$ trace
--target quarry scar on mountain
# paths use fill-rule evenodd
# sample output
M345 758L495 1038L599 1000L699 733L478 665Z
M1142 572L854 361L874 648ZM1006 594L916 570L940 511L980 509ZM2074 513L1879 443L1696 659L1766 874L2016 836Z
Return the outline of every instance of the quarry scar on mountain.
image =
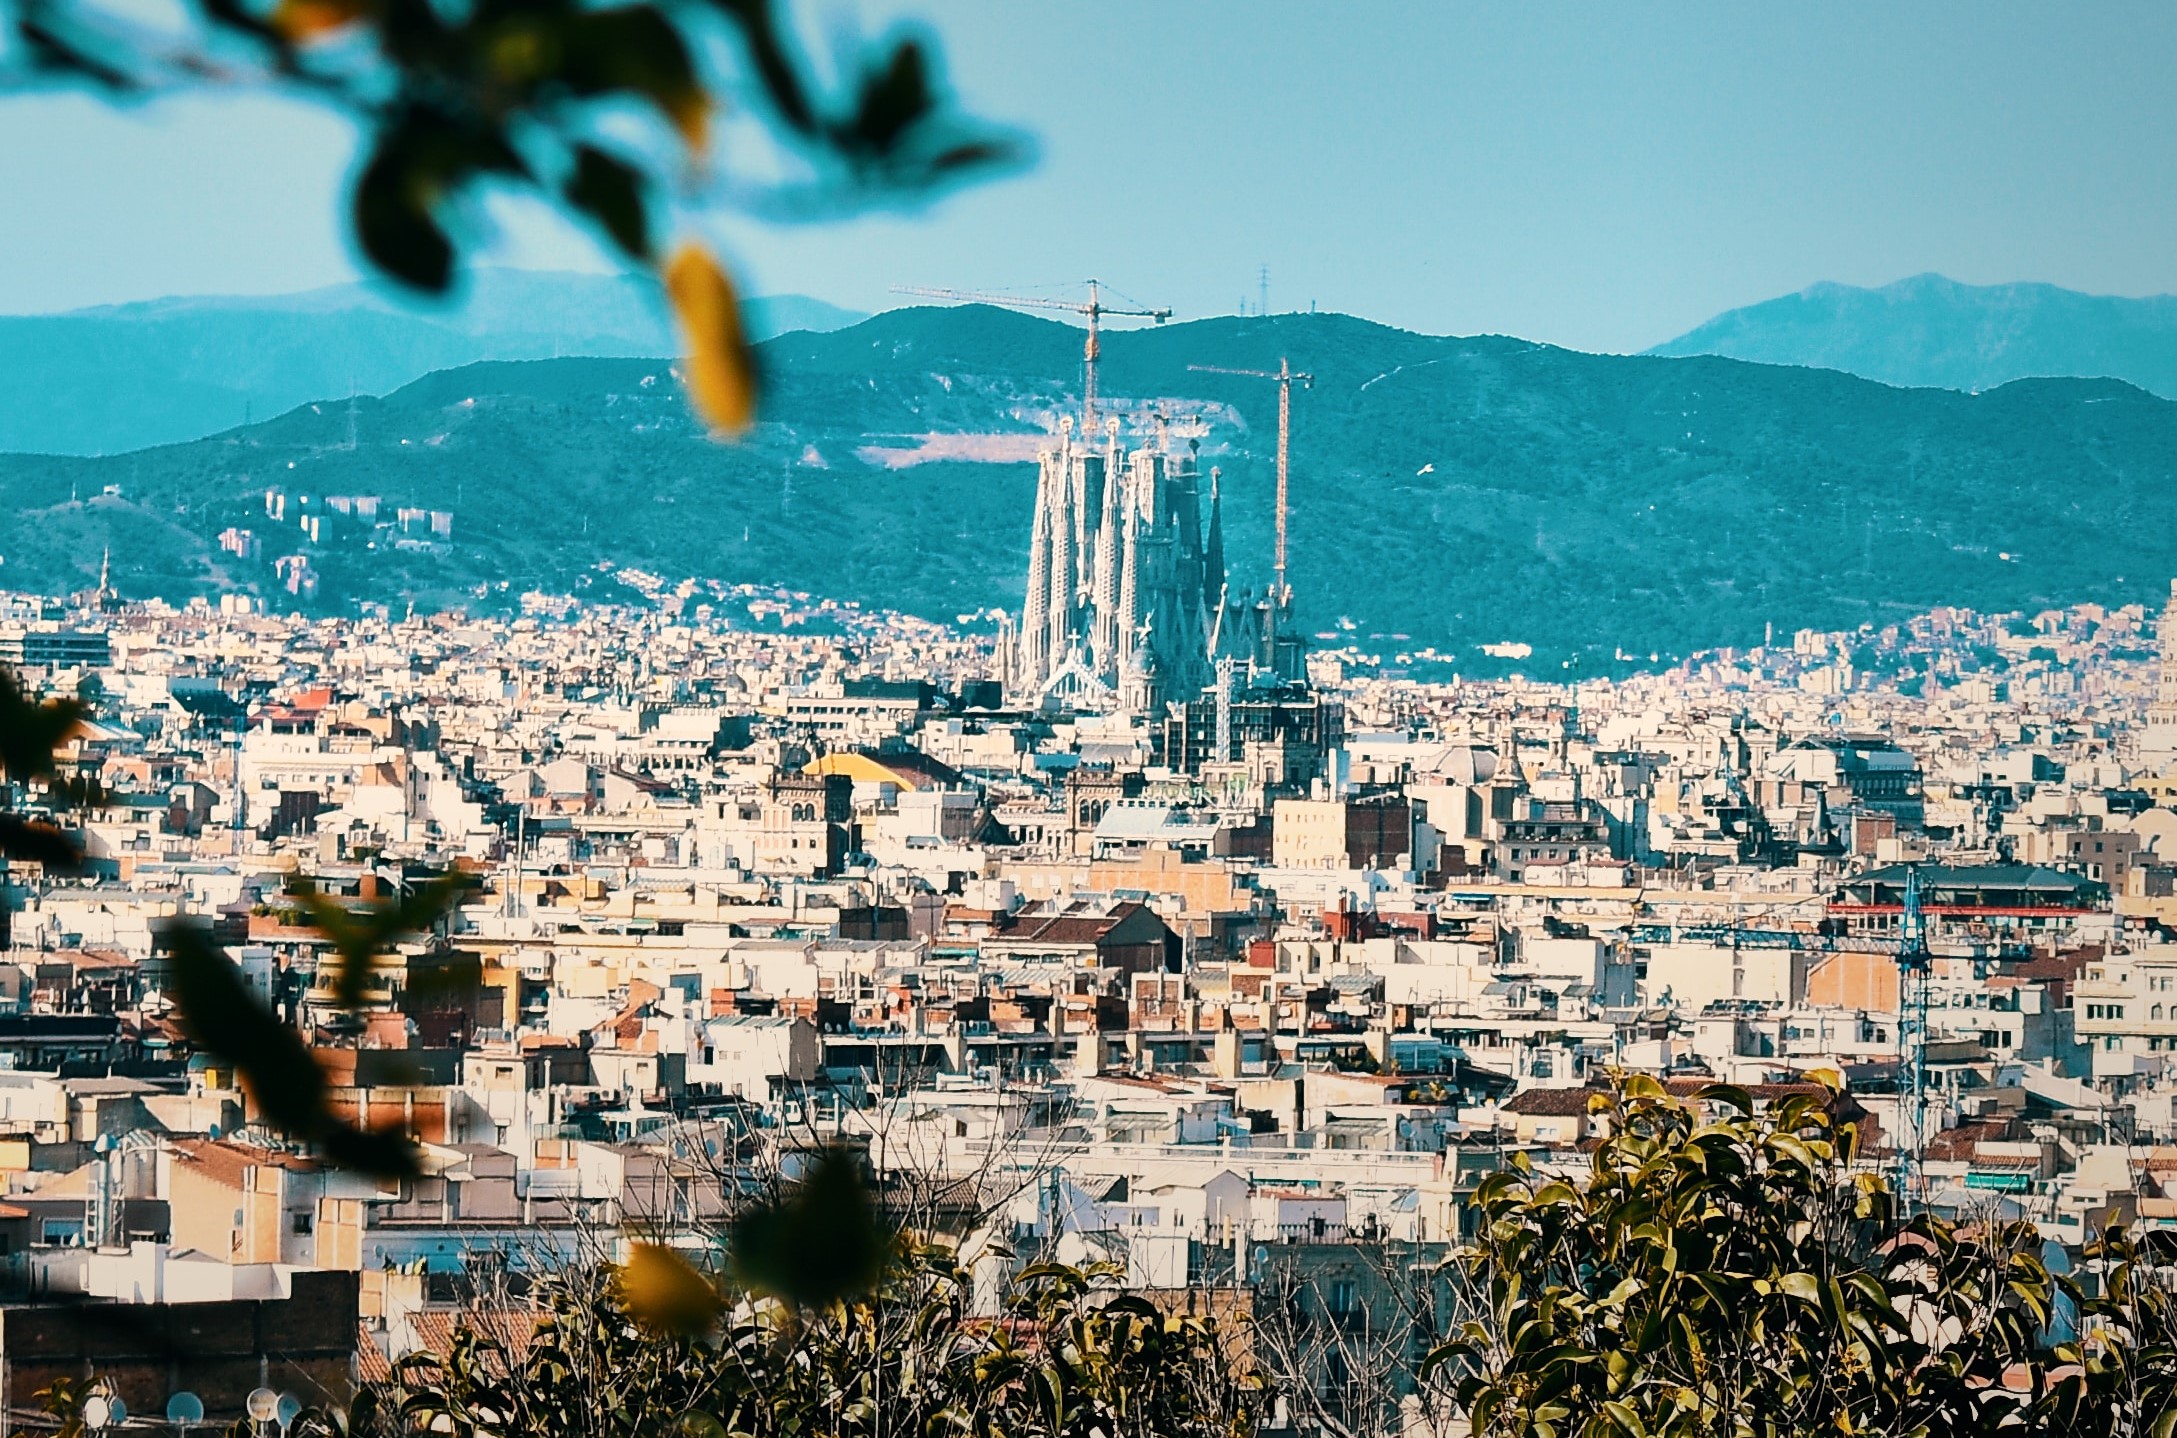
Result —
M911 440L911 444L873 443L856 447L855 455L869 465L888 469L904 469L939 461L958 461L976 463L1033 463L1039 448L1048 440L1035 433L933 433L911 436L885 436L880 438Z

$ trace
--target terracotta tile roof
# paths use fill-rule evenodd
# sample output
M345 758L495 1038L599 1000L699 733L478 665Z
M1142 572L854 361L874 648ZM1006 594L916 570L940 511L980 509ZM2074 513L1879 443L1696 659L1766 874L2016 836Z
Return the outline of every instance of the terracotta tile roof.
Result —
M1973 1161L1978 1143L1991 1141L2001 1141L2010 1137L2014 1126L2008 1119L1974 1121L1930 1136L1926 1146L1926 1157L1938 1161Z
M2076 980L2087 964L2105 956L2099 945L2051 955L2039 955L2031 959L2021 961L2009 967L2009 974L2020 979L2067 981Z
M258 1167L274 1167L296 1172L315 1172L319 1166L315 1161L296 1154L285 1153L231 1140L174 1139L169 1146L174 1158L190 1165L207 1177L225 1187L241 1189L245 1172Z
M392 1366L376 1339L367 1323L359 1322L356 1347L358 1380L365 1384L382 1384L392 1379Z
M412 1313L407 1320L419 1349L444 1357L451 1354L456 1333L463 1327L494 1341L517 1363L526 1355L535 1340L538 1314L527 1307L507 1306L454 1309L428 1309Z
M1587 1115L1589 1099L1601 1091L1582 1086L1576 1087L1530 1089L1516 1095L1502 1106L1504 1111L1525 1116L1571 1117Z

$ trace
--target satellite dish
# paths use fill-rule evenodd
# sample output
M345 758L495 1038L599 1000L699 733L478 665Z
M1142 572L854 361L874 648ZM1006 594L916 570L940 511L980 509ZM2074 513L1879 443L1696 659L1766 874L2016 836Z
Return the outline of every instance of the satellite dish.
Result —
M117 1394L108 1399L109 1423L114 1426L119 1426L126 1422L128 1415L128 1409L122 1398Z
M304 1408L302 1403L293 1393L281 1393L278 1398L276 1408L277 1421L284 1430Z
M269 1422L275 1419L278 1405L279 1395L267 1387L257 1387L250 1392L245 1401L245 1411L252 1420L258 1422Z
M203 1421L205 1410L201 1399L191 1391L178 1391L171 1396L165 1410L167 1421L177 1425L188 1425Z
M114 1411L118 1401L103 1391L95 1391L84 1400L81 1410L81 1421L86 1428L96 1431L108 1428L117 1421Z

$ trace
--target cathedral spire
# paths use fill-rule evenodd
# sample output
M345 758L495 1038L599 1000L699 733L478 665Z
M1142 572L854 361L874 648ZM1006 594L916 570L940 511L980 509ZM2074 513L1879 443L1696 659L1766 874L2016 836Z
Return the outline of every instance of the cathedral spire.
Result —
M1032 529L1029 571L1019 636L1020 659L1018 684L1025 691L1040 685L1048 669L1051 495L1057 458L1048 450L1039 457L1039 474Z
M1205 593L1214 590L1221 591L1227 579L1221 512L1221 470L1214 465L1210 472L1210 509L1205 546Z

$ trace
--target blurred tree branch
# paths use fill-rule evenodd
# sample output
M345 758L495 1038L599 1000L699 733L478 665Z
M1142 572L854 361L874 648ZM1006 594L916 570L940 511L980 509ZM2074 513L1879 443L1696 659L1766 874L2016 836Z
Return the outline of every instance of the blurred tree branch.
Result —
M843 43L833 84L816 80L772 0L649 0L603 5L570 0L182 0L179 26L157 29L128 7L87 0L0 0L12 51L0 53L0 87L72 82L119 100L211 85L300 92L354 116L366 131L366 154L352 189L350 223L360 250L383 274L426 294L447 292L462 261L453 212L487 183L514 187L588 223L627 263L666 280L695 372L690 398L714 429L738 431L751 419L755 377L730 280L700 245L660 246L675 192L702 185L755 208L764 189L720 172L713 123L735 103L816 178L811 185L772 187L804 212L812 190L843 210L919 194L1011 164L1025 152L1018 136L959 114L944 96L924 41L912 36ZM631 112L651 118L663 143L639 143L619 124Z

